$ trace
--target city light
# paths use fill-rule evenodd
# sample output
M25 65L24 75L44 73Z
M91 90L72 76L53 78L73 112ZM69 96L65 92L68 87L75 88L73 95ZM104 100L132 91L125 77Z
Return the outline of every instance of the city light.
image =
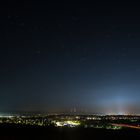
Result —
M75 127L91 128L104 129L109 129L116 130L121 129L125 127L130 128L135 128L140 129L139 123L140 117L140 116L134 115L104 115L106 116L100 115L87 115L81 116L79 114L78 118L74 115L45 115L41 114L43 115L32 115L28 116L18 115L19 116L13 115L8 116L2 115L1 115L0 119L0 123L3 124L14 124L23 125L38 126L40 127L45 126L64 127L72 128Z
M56 126L58 127L67 126L71 127L75 127L80 125L80 122L78 121L69 121L71 120L67 121L55 122Z

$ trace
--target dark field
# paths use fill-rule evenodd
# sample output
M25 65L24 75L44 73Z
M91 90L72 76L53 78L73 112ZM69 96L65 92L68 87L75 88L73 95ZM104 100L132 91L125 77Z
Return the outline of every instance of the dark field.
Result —
M140 130L131 129L113 130L100 129L84 128L65 128L47 127L39 127L29 126L11 125L0 125L0 140L40 140L87 140L106 139L116 140L123 139L132 139L136 138L139 139L140 137Z

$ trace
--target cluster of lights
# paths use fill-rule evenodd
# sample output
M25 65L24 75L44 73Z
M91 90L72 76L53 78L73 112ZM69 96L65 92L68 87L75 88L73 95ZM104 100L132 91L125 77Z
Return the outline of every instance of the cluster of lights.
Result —
M67 126L71 127L75 127L80 125L80 122L78 121L59 121L55 122L55 125L58 127Z
M87 117L87 120L101 120L101 118L99 117Z
M58 127L76 127L81 126L85 128L95 128L112 129L114 130L121 129L122 127L126 127L126 125L119 125L127 122L125 121L130 122L130 126L129 123L127 125L127 127L135 128L132 125L133 121L135 126L139 121L140 120L140 116L124 115L117 115L119 116L112 115L100 116L90 115L85 116L63 115L55 115L49 116L43 115L21 116L10 116L6 115L2 114L4 115L0 115L0 123L10 123L15 124L30 125L47 126L52 125ZM140 127L138 126L137 126L138 130Z
M121 126L117 126L109 125L111 126L107 126L106 129L109 129L118 130L123 128Z

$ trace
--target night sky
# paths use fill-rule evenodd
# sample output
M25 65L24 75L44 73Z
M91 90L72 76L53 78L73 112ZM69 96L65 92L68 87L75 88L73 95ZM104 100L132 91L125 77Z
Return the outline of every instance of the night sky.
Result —
M53 0L44 2L32 3L10 2L5 4L1 4L0 9L0 111L33 111L64 112L73 110L79 112L104 113L108 114L113 113L118 114L133 113L140 114L140 30L140 5L131 3L113 3L90 1L69 1L67 0L62 2Z

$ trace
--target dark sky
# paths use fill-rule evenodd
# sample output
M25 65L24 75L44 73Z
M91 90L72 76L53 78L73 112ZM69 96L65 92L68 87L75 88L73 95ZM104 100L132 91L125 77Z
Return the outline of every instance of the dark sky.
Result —
M140 44L140 5L131 3L110 3L91 1L56 1L50 1L34 3L9 2L5 4L1 4L0 11L0 111L65 111L69 111L74 108L81 112L112 113L117 113L121 114L128 113L133 113L140 114Z

